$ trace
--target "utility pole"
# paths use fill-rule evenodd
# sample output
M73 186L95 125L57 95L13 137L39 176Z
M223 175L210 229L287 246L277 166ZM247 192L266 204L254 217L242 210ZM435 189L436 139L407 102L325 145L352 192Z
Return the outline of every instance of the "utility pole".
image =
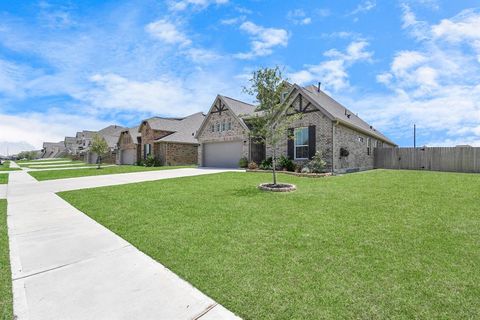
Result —
M413 130L414 142L414 148L416 148L416 124L414 124L414 130L413 128L414 132Z

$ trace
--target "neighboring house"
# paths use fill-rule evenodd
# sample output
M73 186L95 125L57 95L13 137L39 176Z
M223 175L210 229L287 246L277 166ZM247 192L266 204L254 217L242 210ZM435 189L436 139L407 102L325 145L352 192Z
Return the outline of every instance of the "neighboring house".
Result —
M215 100L210 109L196 136L200 145L198 157L200 166L213 167L238 167L239 158L245 157L251 161L259 162L265 158L265 147L254 142L249 136L249 129L245 119L255 114L256 106L241 101L224 96L218 95Z
M66 150L65 146L64 141L59 141L61 142L44 142L43 145L41 156L41 158L55 158L64 156L66 154Z
M203 113L199 112L183 118L169 118L155 117L142 121L139 127L138 131L141 137L140 156L144 160L151 154L162 163L160 164L169 165L194 164L198 163L198 142L195 135L205 117Z
M142 158L141 155L141 142L139 130L139 127L137 126L121 132L118 141L118 150L116 160L116 164L127 164L129 165L136 164L138 160Z
M79 151L79 146L77 142L77 138L75 137L65 137L64 142L65 147L68 154L72 155L76 155Z
M344 172L372 169L374 161L374 147L394 147L396 144L315 86L301 87L293 84L285 99L290 102L286 112L302 113L301 118L292 123L283 142L279 144L277 151L277 157L283 155L293 160L298 164L304 164L314 155L316 151L320 151L329 171ZM253 142L249 136L248 119L255 115L255 106L222 96L217 96L208 114L197 135L200 144L199 151L199 165L204 166L227 167L237 167L239 159L244 157L251 161L259 162L263 158L271 156L272 152L271 148Z
M93 137L97 132L93 131L84 130L76 133L76 137L78 148L78 153L84 155L88 149L91 145Z
M108 152L102 156L102 162L109 163L116 163L117 143L119 138L122 131L128 128L116 125L111 125L102 129L97 132L94 132L91 136L90 143L88 149L91 145L91 142L96 134L105 140L108 146ZM97 159L97 154L90 152L87 148L87 152L85 156L85 162L90 163L96 163Z

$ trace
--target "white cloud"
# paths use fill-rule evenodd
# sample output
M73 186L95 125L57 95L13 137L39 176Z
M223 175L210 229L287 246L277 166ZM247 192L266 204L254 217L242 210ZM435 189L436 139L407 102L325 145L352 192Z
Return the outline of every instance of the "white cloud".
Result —
M1 141L17 144L21 142L27 142L37 149L41 149L43 141L50 141L57 142L63 140L66 135L74 135L76 131L86 129L97 130L108 125L108 123L86 115L71 115L62 113L61 110L53 109L43 113L30 113L11 115L0 114L0 123Z
M177 26L173 23L165 19L163 19L150 23L146 27L146 31L156 38L161 40L169 44L179 44L185 46L190 45L191 41L186 34L179 30Z
M294 23L294 24L303 25L307 25L311 23L312 21L311 17L308 17L304 10L302 9L294 9L296 10L292 10L287 13L287 19Z
M240 29L251 35L251 49L249 52L236 54L235 57L242 59L249 59L260 56L265 56L269 55L273 52L273 48L279 46L286 47L288 43L289 36L287 31L283 29L272 28L268 28L257 25L250 21L246 21L240 25Z
M358 5L353 11L348 14L351 15L356 15L358 14L367 12L375 8L376 6L376 1L374 0L365 0L358 4Z
M234 25L239 23L245 21L246 17L247 16L241 15L243 16L235 17L236 18L222 19L220 22L221 24L226 25Z
M321 81L323 85L336 91L342 89L346 88L349 86L347 69L357 62L365 61L367 62L371 61L373 53L367 50L369 43L363 40L351 42L343 53L335 49L328 50L323 54L330 60L324 61L317 65L310 65L306 66L306 69L290 74L289 76L292 81L299 84L304 84L316 81Z
M230 1L226 0L182 0L178 1L176 0L172 0L167 2L167 4L170 10L175 11L182 11L187 9L191 7L191 8L195 9L200 10L204 9L211 5L221 5L226 4Z
M472 10L466 10L450 19L445 19L437 24L428 24L418 20L409 7L403 7L404 28L408 28L418 43L416 51L406 50L397 52L393 58L390 69L377 75L377 81L387 86L392 92L364 97L355 101L371 121L401 135L415 123L419 126L424 135L425 144L434 145L479 144L480 140L480 75L480 65L477 56L480 52L476 42L480 37L473 30L479 27L480 13ZM381 112L378 112L378 105L382 106Z

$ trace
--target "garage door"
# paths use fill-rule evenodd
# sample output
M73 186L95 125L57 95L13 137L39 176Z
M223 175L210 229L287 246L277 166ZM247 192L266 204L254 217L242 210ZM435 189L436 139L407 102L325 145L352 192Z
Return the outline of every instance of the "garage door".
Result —
M122 150L121 153L121 164L135 164L136 160L136 150L134 149L129 149L125 150Z
M207 143L203 144L203 162L204 166L209 167L236 168L238 167L238 163L242 155L243 141L235 141L233 142L225 142Z

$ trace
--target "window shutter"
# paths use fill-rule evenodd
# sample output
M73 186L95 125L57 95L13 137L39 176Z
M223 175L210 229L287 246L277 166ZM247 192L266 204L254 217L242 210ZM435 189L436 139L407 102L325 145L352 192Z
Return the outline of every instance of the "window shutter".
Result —
M316 127L313 125L308 127L309 143L309 156L310 160L315 154L316 150Z
M288 131L287 150L287 155L289 159L294 159L294 130L293 128L289 128Z

